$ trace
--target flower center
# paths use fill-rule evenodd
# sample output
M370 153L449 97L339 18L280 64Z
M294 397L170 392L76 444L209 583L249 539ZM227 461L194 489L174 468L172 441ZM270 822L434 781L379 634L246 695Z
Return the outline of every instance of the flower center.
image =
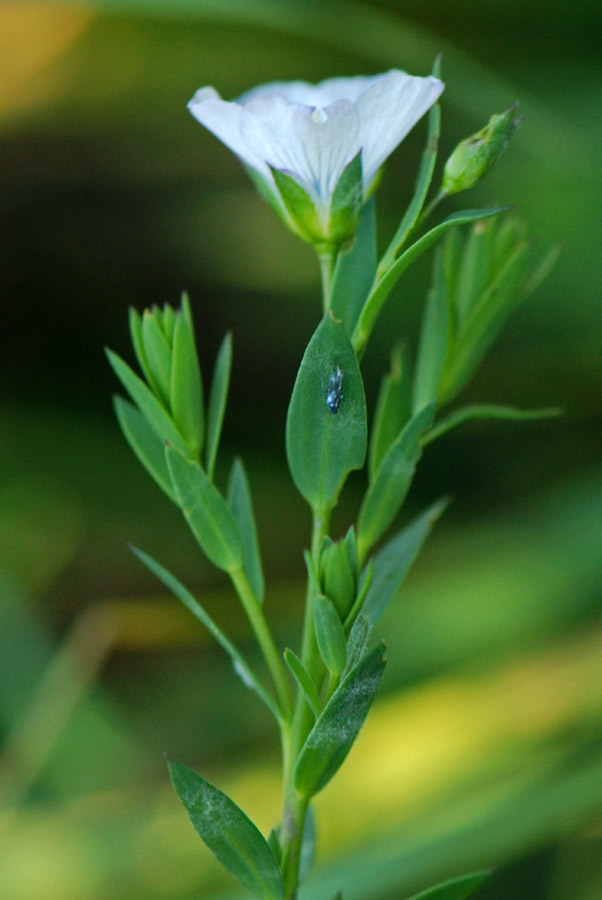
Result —
M321 108L316 107L312 113L311 117L314 122L318 124L324 123L328 117L325 111Z

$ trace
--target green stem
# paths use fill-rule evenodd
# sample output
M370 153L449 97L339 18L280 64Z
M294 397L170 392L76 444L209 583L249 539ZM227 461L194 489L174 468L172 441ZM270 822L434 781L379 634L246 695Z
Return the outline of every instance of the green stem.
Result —
M322 251L318 252L318 257L320 265L323 305L323 313L325 314L329 311L330 307L332 280L332 276L336 259L336 252L330 248Z
M293 711L292 700L285 668L274 642L273 637L265 618L262 608L254 594L241 567L230 572L231 579L241 601L254 632L271 675L281 711L285 719L290 720Z
M297 893L303 830L310 799L300 796L294 785L294 766L314 722L314 716L302 693L298 691L292 723L288 737L289 746L283 753L289 766L284 783L284 803L281 840L283 851L282 867L285 886L285 900L294 900ZM307 671L318 687L324 676L324 667L319 653L315 636L311 585L308 582L302 643L301 659ZM330 508L326 510L314 510L313 528L311 546L311 556L316 568L318 561L318 553L322 537L328 533L331 512Z

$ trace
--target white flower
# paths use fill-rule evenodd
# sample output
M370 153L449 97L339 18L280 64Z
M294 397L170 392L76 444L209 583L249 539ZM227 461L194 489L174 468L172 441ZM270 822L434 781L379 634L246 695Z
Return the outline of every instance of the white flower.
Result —
M213 88L205 87L198 91L188 105L193 116L239 156L241 160L258 174L274 195L278 197L272 169L292 177L309 196L323 228L327 230L333 193L346 166L361 152L363 200L366 196L381 165L442 92L444 84L435 77L416 77L395 69L383 75L326 80L314 86L303 82L273 83L256 88L234 102L223 101Z

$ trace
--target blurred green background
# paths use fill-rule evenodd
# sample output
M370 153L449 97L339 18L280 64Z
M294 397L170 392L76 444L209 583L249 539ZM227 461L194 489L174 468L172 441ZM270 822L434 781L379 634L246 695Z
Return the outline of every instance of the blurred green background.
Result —
M281 643L295 643L303 592L301 551L307 540L308 515L287 478L283 445L285 411L299 361L319 315L319 278L311 251L288 234L253 190L237 160L186 113L186 103L198 87L211 83L228 99L263 81L378 72L394 66L427 75L437 52L443 52L443 158L464 137L519 99L525 122L494 172L466 198L464 205L514 204L541 250L560 241L564 248L554 273L510 323L464 398L529 406L561 404L564 418L529 424L482 423L466 426L428 449L410 500L410 513L448 491L456 497L381 628L391 648L384 690L346 766L318 800L321 855L304 897L327 900L341 887L346 900L401 898L430 883L472 868L497 867L482 900L598 900L602 895L602 396L601 337L602 69L599 3L532 0L345 2L341 0L100 0L86 3L3 3L0 7L0 171L2 315L0 401L0 894L3 900L195 900L236 896L233 884L201 846L167 781L162 751L197 768L232 795L265 829L278 814L278 750L273 726L196 623L152 580L126 548L131 541L170 565L252 655L245 623L225 582L207 565L168 502L142 472L118 433L109 398L117 388L101 350L107 344L129 359L126 308L176 302L183 287L191 293L206 380L224 331L234 330L235 367L222 454L225 465L238 452L249 468L268 578L268 611ZM402 281L382 318L363 366L371 408L394 336L413 342L431 263L427 259ZM385 243L410 195L424 133L423 122L390 160L379 194L379 221ZM363 482L358 475L343 499L338 528L352 517Z

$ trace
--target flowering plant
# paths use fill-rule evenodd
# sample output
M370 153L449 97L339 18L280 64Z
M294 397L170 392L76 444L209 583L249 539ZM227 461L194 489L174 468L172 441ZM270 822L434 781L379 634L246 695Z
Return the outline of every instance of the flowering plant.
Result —
M311 801L338 771L358 735L377 692L385 665L385 643L371 640L374 628L396 593L447 501L439 500L391 535L425 446L465 420L478 417L525 418L550 414L550 410L524 411L488 404L461 407L439 415L468 382L510 311L534 289L549 268L551 255L533 268L523 227L497 207L455 212L428 230L424 223L445 196L472 186L494 163L514 127L511 111L494 119L467 147L451 156L440 190L426 203L436 164L440 117L437 100L443 89L436 66L432 77L418 78L396 70L376 77L333 79L314 86L299 82L258 87L233 104L222 100L212 88L201 88L190 102L190 112L239 156L266 197L293 230L314 245L322 267L323 315L301 360L286 419L286 454L293 481L312 511L313 527L305 557L308 578L303 631L298 649L278 650L266 616L264 578L249 483L241 460L233 461L225 490L214 481L232 361L232 341L227 335L217 359L206 404L196 349L191 304L185 295L178 311L169 306L130 313L130 331L142 378L110 350L109 360L131 399L115 398L116 413L127 441L158 485L181 510L205 556L230 577L257 639L272 683L268 687L196 597L161 564L140 550L135 553L207 628L233 661L236 671L272 712L280 733L283 761L283 819L267 839L228 796L183 764L168 760L173 784L202 840L239 882L261 900L292 900L310 871L316 844ZM413 368L398 345L392 349L391 370L384 373L370 432L360 362L380 310L406 268L437 241L433 275ZM378 261L373 191L381 164L428 109L428 135L412 198L385 253ZM350 472L364 467L367 458L367 486L356 520L341 537L331 536L330 518ZM486 876L480 873L453 879L421 896L434 900L461 900L477 889Z

